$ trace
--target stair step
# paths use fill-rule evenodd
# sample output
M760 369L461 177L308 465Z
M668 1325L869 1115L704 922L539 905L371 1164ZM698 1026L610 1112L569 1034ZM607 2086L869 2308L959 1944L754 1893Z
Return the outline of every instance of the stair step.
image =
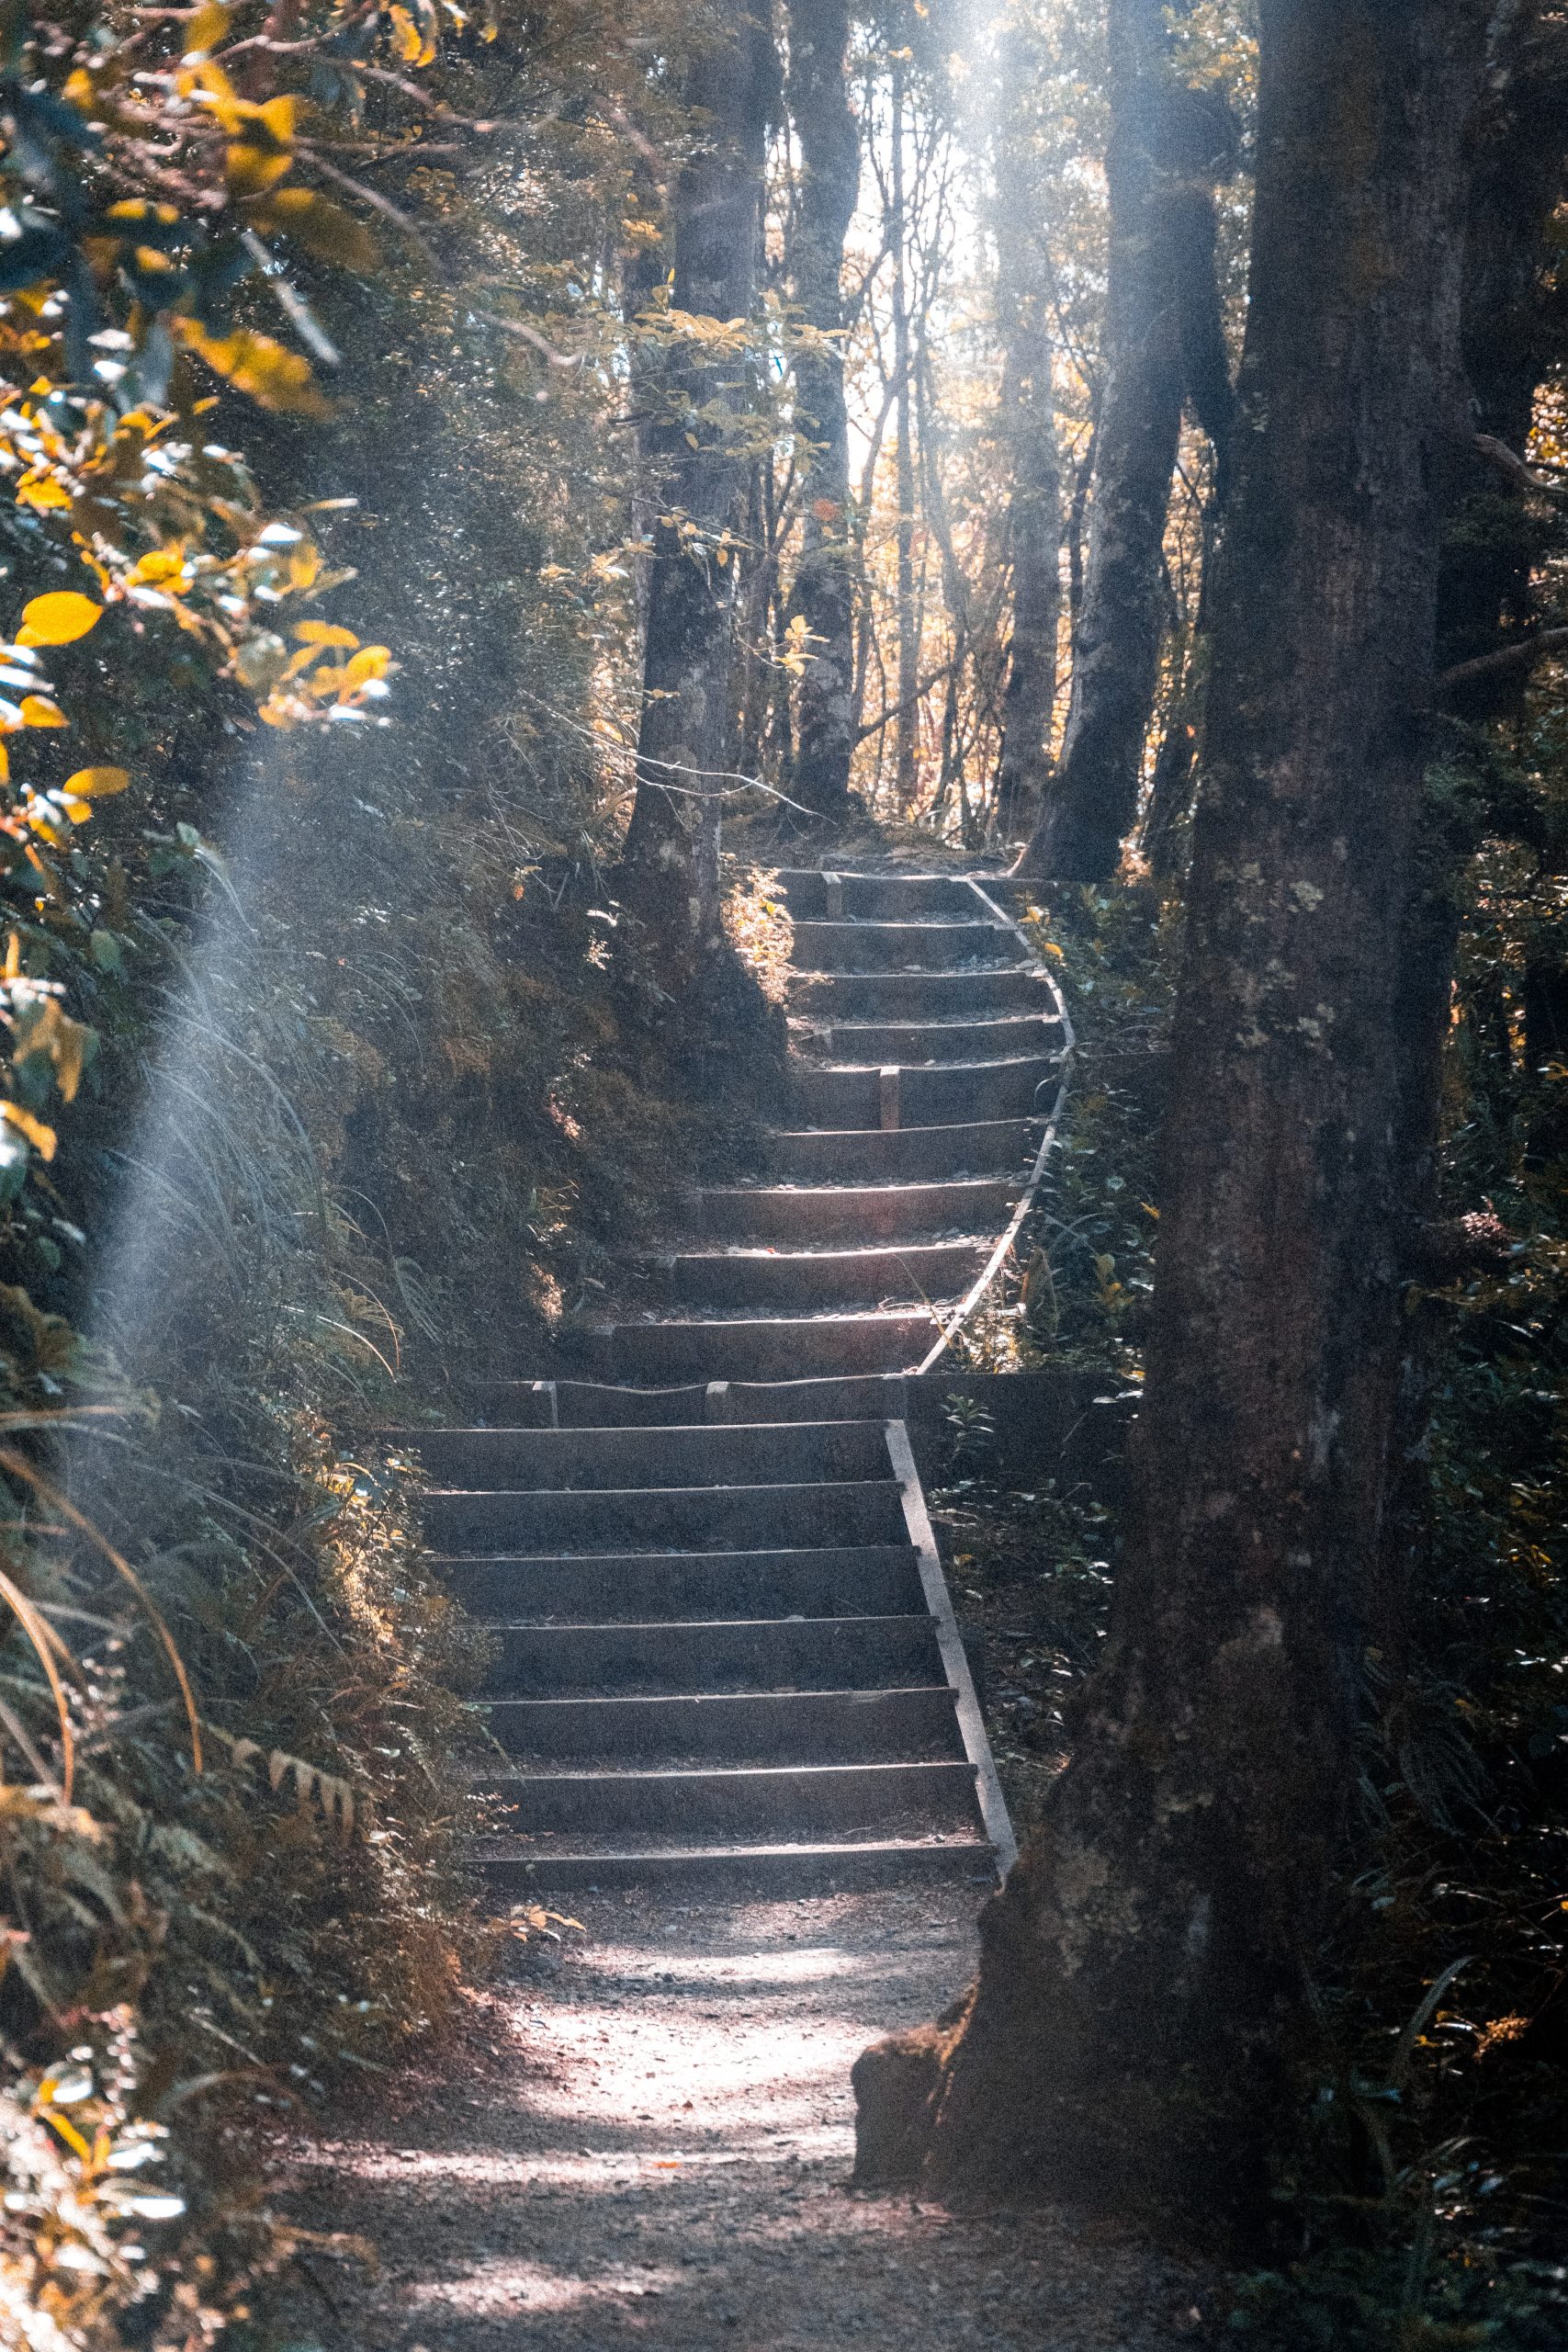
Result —
M1021 1184L1033 1154L1030 1121L1021 1117L881 1129L876 1126L774 1131L769 1139L772 1168L782 1178L808 1182L839 1180L851 1184L1017 1174Z
M698 1847L721 1838L812 1839L837 1835L917 1835L925 1830L983 1832L973 1769L965 1758L925 1762L743 1769L482 1775L476 1785L503 1809L495 1825L495 1836L595 1836L623 1843L673 1836Z
M1055 1090L1057 1057L1039 1053L991 1060L903 1069L899 1073L897 1127L907 1128L1032 1115L1042 1088ZM834 1129L878 1127L881 1124L882 1076L880 1068L800 1068L794 1088L806 1121Z
M877 1022L829 1019L813 1012L794 1022L795 1047L824 1067L897 1064L901 1069L1008 1058L1056 1046L1060 1041L1060 1024L1055 1015L1039 1010L961 1018Z
M852 1840L830 1843L599 1848L576 1843L571 1850L549 1851L526 1839L491 1841L480 1846L482 1873L498 1897L519 1898L536 1893L671 1885L733 1895L829 1894L867 1887L957 1880L994 1885L997 1874L993 1849L983 1840L955 1837L949 1839Z
M529 1428L669 1427L716 1420L740 1422L907 1418L908 1389L902 1374L870 1374L761 1382L696 1382L656 1388L575 1378L500 1381L490 1384L488 1391L497 1426Z
M790 957L794 969L839 972L898 971L911 968L953 970L1014 964L1018 946L1011 934L987 919L961 918L957 920L870 921L857 922L796 921Z
M812 1019L895 1022L976 1016L988 1012L1043 1012L1055 1010L1046 980L1033 965L1011 962L992 967L950 971L887 972L796 972L790 980L789 998L792 1012Z
M882 1690L815 1691L758 1695L691 1693L656 1697L491 1701L487 1710L490 1729L508 1754L617 1764L633 1758L791 1765L956 1758L964 1756L953 1690L945 1684Z
M495 1629L496 1656L488 1687L509 1699L542 1696L664 1697L699 1690L705 1693L874 1689L937 1682L943 1673L932 1619L922 1615L551 1626L507 1624Z
M900 1542L906 1536L899 1487L890 1479L721 1486L668 1489L506 1490L434 1489L427 1491L423 1510L427 1541L439 1553L607 1552L638 1548L687 1551L750 1549L765 1544L808 1548Z
M949 875L843 875L838 878L840 915L849 919L906 920L919 917L975 918L981 910L973 890L964 877ZM826 919L828 912L829 889L826 875L815 869L784 869L775 877L795 922Z
M697 1306L810 1309L851 1305L949 1298L961 1295L985 1264L988 1242L967 1238L924 1244L891 1243L866 1249L784 1250L740 1248L661 1254L651 1261L660 1286L672 1301Z
M840 1481L886 1478L889 1473L885 1432L875 1420L793 1421L775 1428L755 1423L745 1426L706 1425L698 1415L693 1425L657 1428L480 1429L398 1432L400 1442L419 1454L427 1475L442 1488L580 1491Z
M940 1323L931 1312L901 1307L887 1311L767 1317L669 1318L610 1325L581 1335L578 1352L584 1371L649 1385L692 1378L760 1380L823 1374L903 1371L919 1363L942 1334Z
M702 1619L901 1615L918 1612L924 1601L914 1552L908 1545L780 1549L719 1553L520 1555L484 1560L444 1559L435 1563L445 1583L469 1613L513 1623L649 1623Z
M755 1242L825 1242L852 1238L863 1242L994 1229L1006 1223L1015 1189L1006 1177L981 1177L928 1183L807 1187L772 1186L713 1188L693 1196L694 1224L705 1238Z

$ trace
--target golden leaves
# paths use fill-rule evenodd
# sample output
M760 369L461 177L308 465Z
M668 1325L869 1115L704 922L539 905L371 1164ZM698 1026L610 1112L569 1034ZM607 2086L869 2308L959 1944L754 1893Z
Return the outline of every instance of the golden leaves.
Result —
M198 6L186 26L184 42L186 58L206 56L220 43L229 30L231 10L220 0L205 0L205 5Z
M0 1102L0 1117L18 1131L46 1162L52 1159L57 1147L56 1132L14 1101Z
M19 1064L35 1055L43 1054L51 1064L56 1086L66 1103L74 1100L86 1062L96 1046L96 1032L64 1013L58 996L44 983L29 981L18 973L12 975L13 1062Z
M343 207L314 191L298 186L277 188L254 207L251 216L256 227L288 234L316 257L364 274L377 267L380 258L379 247L367 230Z
M422 9L420 14L426 18L425 30L416 25L408 9L400 5L393 5L389 11L400 56L406 64L423 67L434 62L436 54L435 41L430 27L434 14Z
M56 646L73 642L86 635L102 616L103 608L77 591L57 591L33 598L24 608L23 622L16 641L24 647Z
M120 793L128 788L130 779L128 771L118 766L106 765L80 769L68 778L62 789L84 799L107 797Z
M330 406L314 380L309 361L268 336L244 327L224 335L212 336L193 318L180 316L173 322L179 343L200 356L217 375L268 409L323 418L331 413Z
M387 695L386 679L394 666L389 648L380 645L361 646L354 632L334 624L306 620L296 627L297 648L286 657L281 640L269 637L267 662L272 689L259 714L267 724L280 728L323 716L341 720L366 720L365 704ZM333 650L349 651L351 659L337 664L324 658Z

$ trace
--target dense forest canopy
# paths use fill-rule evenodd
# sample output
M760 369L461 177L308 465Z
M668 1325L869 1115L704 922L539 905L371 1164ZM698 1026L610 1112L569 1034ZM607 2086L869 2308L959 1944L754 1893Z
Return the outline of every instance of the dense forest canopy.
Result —
M413 1427L483 1419L490 1383L547 1367L592 1316L671 1188L742 1174L784 1080L777 869L909 853L989 874L1063 978L1083 1047L1073 1129L1031 1227L950 1368L1092 1374L1136 1429L1104 1491L985 1492L985 1513L1078 1575L1117 1530L1110 1619L1084 1632L1066 1724L1039 1716L1024 1858L984 1917L977 1982L939 2024L875 2046L860 2066L863 2173L954 2198L1073 2194L1236 2258L1235 2319L1280 2346L1558 2342L1562 2221L1568 1222L1568 17L1554 0L237 0L172 6L0 9L0 1603L1 2333L33 2347L259 2344L256 2290L299 2243L257 2188L264 2135L442 2030L502 1939L465 1864L485 1648L421 1545Z

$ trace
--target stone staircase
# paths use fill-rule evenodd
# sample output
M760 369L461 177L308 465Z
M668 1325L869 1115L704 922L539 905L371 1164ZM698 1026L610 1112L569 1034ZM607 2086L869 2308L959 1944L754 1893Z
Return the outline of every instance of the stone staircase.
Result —
M628 1306L577 1340L577 1380L516 1384L502 1426L417 1434L427 1476L426 1536L457 1595L496 1630L499 1654L489 1720L502 1761L485 1781L510 1828L486 1841L485 1869L499 1893L605 1886L670 1876L799 1891L953 1872L988 1879L1010 1863L1014 1846L905 1427L903 1374L932 1364L995 1270L1032 1195L1071 1041L1058 996L1010 918L964 876L804 873L783 876L795 928L791 994L794 1103L758 1182L696 1192L672 1202L671 1238L628 1271Z

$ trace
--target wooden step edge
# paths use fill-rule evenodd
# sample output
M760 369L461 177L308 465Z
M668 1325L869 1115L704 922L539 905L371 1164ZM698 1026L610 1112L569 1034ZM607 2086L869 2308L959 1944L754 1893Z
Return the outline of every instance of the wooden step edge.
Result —
M540 1634L563 1633L694 1634L722 1632L735 1634L785 1629L801 1634L825 1627L862 1630L915 1626L929 1627L932 1623L928 1611L906 1611L894 1614L850 1614L833 1617L784 1616L765 1618L628 1621L591 1621L566 1624L485 1618L476 1620L492 1633Z
M498 1838L478 1856L483 1877L499 1894L570 1888L591 1893L648 1883L719 1887L739 1893L793 1894L821 1893L954 1876L993 1887L999 1876L995 1850L983 1839L955 1839L947 1844L891 1840L562 1851L547 1855L520 1840L513 1847Z
M818 1479L755 1482L722 1481L668 1487L452 1487L428 1485L422 1490L425 1500L525 1500L536 1502L603 1500L608 1502L711 1497L789 1498L808 1494L844 1498L852 1493L897 1494L897 1481L892 1477L847 1480Z

